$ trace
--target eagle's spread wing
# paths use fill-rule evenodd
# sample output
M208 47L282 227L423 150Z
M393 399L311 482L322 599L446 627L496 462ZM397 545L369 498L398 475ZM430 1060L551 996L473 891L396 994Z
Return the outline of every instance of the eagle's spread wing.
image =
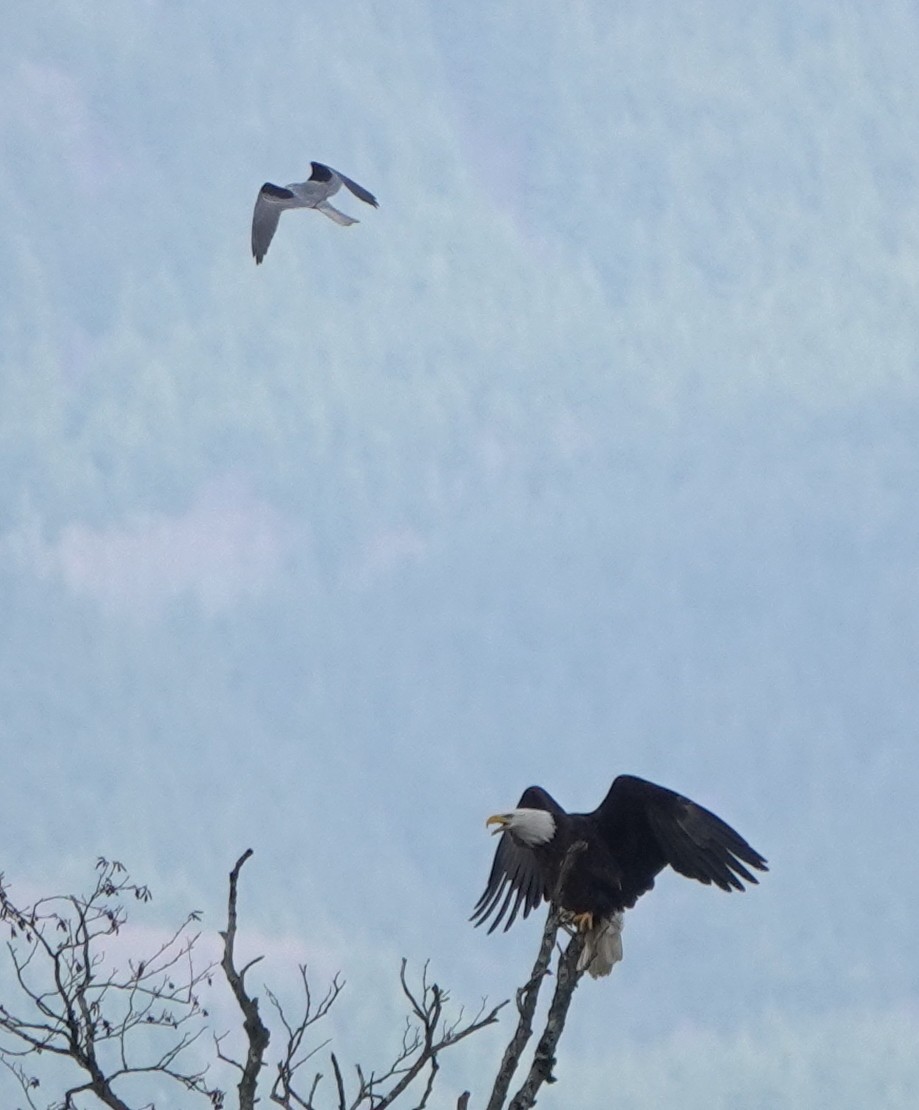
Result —
M477 925L484 923L490 916L495 915L487 932L492 933L507 916L504 926L505 931L511 927L522 907L524 918L541 903L545 892L543 876L532 851L516 843L508 833L502 833L494 859L486 888L476 905L471 920Z
M741 878L755 885L758 881L747 867L767 871L766 860L733 829L717 816L691 800L668 789L632 776L619 776L614 782L605 800L593 815L622 868L622 887L629 904L653 885L654 876L667 864L681 874L707 884L714 884L726 891L744 889Z
M478 926L494 915L488 933L493 932L505 918L504 931L510 928L522 908L524 918L549 894L546 888L546 878L536 856L532 850L520 844L508 833L501 834L486 887L475 907L471 920ZM517 808L545 809L557 816L564 815L564 811L547 792L538 787L530 787L522 794Z
M257 264L261 264L276 230L281 212L293 198L294 194L288 189L265 183L260 189L254 209L251 238L252 252Z

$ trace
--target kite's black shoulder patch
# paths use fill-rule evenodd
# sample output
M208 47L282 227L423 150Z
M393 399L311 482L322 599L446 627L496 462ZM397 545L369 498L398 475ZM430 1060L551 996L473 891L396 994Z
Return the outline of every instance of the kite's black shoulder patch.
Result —
M261 194L279 199L291 199L294 195L289 189L277 186L271 183L265 182L261 188Z

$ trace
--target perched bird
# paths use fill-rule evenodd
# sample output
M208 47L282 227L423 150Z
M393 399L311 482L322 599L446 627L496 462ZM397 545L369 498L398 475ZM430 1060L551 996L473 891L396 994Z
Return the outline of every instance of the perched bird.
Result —
M321 163L313 161L311 165L311 175L307 181L282 187L266 182L260 189L254 209L252 227L252 252L258 265L262 262L277 228L281 212L287 209L310 208L320 211L342 227L360 222L337 209L327 202L343 185L358 198L370 205L378 208L378 201L370 192L344 175Z
M682 875L726 890L745 890L740 878L756 884L757 880L745 865L766 872L766 860L724 821L698 804L666 788L633 776L618 776L598 808L589 814L568 814L544 789L534 786L525 790L516 808L487 818L501 836L488 881L471 918L477 926L492 918L489 934L506 918L505 932L521 910L525 917L543 901L555 901L585 939L578 967L596 977L608 974L622 956L621 935L623 912L654 886L655 877L667 864ZM566 860L569 850L580 841L584 845Z

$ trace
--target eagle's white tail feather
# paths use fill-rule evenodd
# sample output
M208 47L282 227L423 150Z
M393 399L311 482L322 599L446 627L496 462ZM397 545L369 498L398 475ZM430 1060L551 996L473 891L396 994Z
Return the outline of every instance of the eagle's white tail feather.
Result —
M578 971L587 971L591 977L596 978L610 974L614 965L622 959L623 953L621 935L623 924L623 914L619 912L610 918L604 918L584 935L584 945L577 964Z

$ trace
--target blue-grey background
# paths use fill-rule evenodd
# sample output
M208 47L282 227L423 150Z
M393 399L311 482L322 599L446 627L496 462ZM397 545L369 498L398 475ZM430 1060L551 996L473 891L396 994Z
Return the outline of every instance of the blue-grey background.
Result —
M0 736L3 746L2 871L21 892L84 887L98 853L123 859L157 896L145 920L165 924L201 907L208 930L221 926L227 869L247 845L257 853L244 874L243 928L269 982L291 980L298 958L350 980L331 1025L342 1054L379 1064L398 1039L397 963L426 959L459 1001L504 997L524 979L538 941L535 921L490 938L465 922L491 863L483 819L538 781L570 809L591 809L622 770L659 780L716 809L771 860L761 887L731 898L668 875L626 919L625 958L610 980L580 988L545 1108L637 1107L914 1106L919 1084L916 934L919 668L919 342L919 8L905 0L794 3L486 2L196 3L54 0L19 10L0 38ZM311 158L330 162L378 194L380 211L340 198L361 224L346 231L313 213L286 214L263 267L248 254L250 210L261 181L303 180ZM457 1050L441 1091L482 1090L508 1035L507 1022Z

